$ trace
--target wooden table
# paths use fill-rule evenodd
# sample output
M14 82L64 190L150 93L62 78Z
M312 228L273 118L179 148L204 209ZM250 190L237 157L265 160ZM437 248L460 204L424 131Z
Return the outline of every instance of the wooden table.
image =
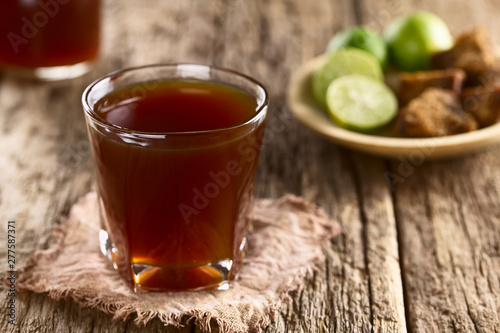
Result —
M500 44L500 5L493 0L468 1L464 0L333 0L329 1L277 0L248 1L238 0L203 1L198 0L111 0L104 3L103 58L93 74L63 84L22 83L3 76L0 81L0 219L3 231L9 219L16 219L18 268L29 253L50 245L50 232L77 199L93 187L93 176L80 98L83 88L94 79L117 68L160 62L193 62L228 67L253 75L267 86L272 96L265 147L261 157L256 192L258 197L278 197L286 193L294 193L322 206L342 224L342 233L325 249L326 259L315 274L308 276L306 289L292 295L293 303L283 308L268 332L500 332L500 146L462 158L416 165L400 160L390 161L346 150L320 137L303 126L292 116L286 104L286 89L290 76L301 64L324 51L327 41L338 30L355 24L366 24L379 30L398 15L419 8L437 13L448 23L453 34L480 23L485 26L496 42ZM24 293L17 294L16 326L7 325L7 292L1 292L0 332L137 332L178 331L171 327L164 328L158 319L145 328L137 327L133 321L115 322L111 316L95 310L81 308L71 301L53 301L47 295ZM402 176L403 180L393 190L384 179L388 172ZM6 246L1 245L1 269L7 268ZM197 332L190 323L181 332Z

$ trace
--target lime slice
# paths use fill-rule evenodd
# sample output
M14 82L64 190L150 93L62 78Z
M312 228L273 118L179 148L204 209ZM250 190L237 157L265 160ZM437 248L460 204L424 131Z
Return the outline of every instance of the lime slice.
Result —
M382 80L383 78L383 73L380 65L376 58L367 52L359 49L351 48L343 48L327 56L327 60L314 74L312 80L312 92L317 102L322 106L326 107L326 92L330 83L334 80L344 75L357 74L364 75L375 79Z
M369 132L379 128L389 123L397 115L398 107L396 96L383 82L361 75L348 75L337 79L330 84L327 91L326 97L329 113L332 119L342 127L362 132Z

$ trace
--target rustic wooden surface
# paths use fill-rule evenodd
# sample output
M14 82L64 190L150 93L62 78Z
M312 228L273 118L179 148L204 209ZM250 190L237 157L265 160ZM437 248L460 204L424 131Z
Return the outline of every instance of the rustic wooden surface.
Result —
M290 191L322 206L342 223L343 231L325 250L326 258L315 274L308 277L304 290L293 295L293 303L284 307L266 332L500 332L500 146L462 158L438 162L398 160L389 161L343 149L309 131L292 117L285 103L286 86L291 73L304 62L321 53L334 32L350 25L365 24L378 30L398 15L417 9L429 10L443 17L454 33L477 24L484 25L500 44L500 4L492 0L469 1L463 0L332 0L328 1L274 0L251 1L241 0L202 1L198 0L108 0L104 9L104 47L102 61L93 73L65 84L24 83L0 75L0 222L3 232L9 219L16 219L18 268L29 253L50 245L49 232L75 201L92 187L93 177L80 100L81 92L90 81L114 69L156 62L194 62L229 67L255 76L270 89L272 103L265 144L260 163L257 191L258 197L278 197ZM132 319L126 322L112 321L112 317L95 310L79 308L73 301L53 301L45 295L24 292L17 295L16 326L8 325L6 308L7 294L2 290L0 298L0 332L197 332L189 322L182 330L164 326L156 319L146 327L137 327ZM400 176L398 185L393 188L386 180L388 173ZM6 267L6 245L0 247L0 267Z

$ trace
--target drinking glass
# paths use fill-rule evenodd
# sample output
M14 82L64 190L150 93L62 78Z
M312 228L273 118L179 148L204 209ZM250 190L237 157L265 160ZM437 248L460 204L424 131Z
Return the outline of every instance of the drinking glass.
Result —
M17 76L36 78L42 80L56 80L67 79L79 76L89 71L98 56L100 37L100 0L5 0L0 2L0 65L0 69Z
M85 91L82 98L95 169L99 199L102 228L99 235L101 250L136 292L214 289L228 289L230 281L234 279L242 263L253 197L253 189L268 107L268 96L264 87L254 79L236 72L209 66L189 64L163 64L126 69L108 75L92 83ZM103 98L115 92L128 91L128 100L136 101L145 97L161 83L171 81L204 82L227 86L249 95L255 102L256 107L250 118L234 125L210 130L170 132L147 132L128 129L109 123L96 113L96 107Z

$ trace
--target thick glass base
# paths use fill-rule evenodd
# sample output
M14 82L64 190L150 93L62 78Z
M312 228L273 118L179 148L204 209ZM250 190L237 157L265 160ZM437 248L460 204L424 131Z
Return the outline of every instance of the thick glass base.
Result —
M123 275L126 280L131 281L134 292L140 293L147 292L193 291L204 290L228 290L230 282L234 277L237 267L241 262L241 260L234 261L230 258L199 266L183 268L174 268L138 263L129 263L121 261L118 250L111 240L106 230L101 229L99 235L101 252L111 261L114 267ZM239 251L243 250L241 246Z
M90 61L71 65L47 67L28 68L18 67L7 67L1 69L7 76L24 79L33 79L43 81L55 81L73 79L81 76L89 72L94 67L94 62Z
M219 262L196 267L188 268L176 269L140 264L132 264L131 267L133 274L133 287L135 292L173 291L219 290L225 290L229 288L229 281L232 264L232 260L227 259Z

